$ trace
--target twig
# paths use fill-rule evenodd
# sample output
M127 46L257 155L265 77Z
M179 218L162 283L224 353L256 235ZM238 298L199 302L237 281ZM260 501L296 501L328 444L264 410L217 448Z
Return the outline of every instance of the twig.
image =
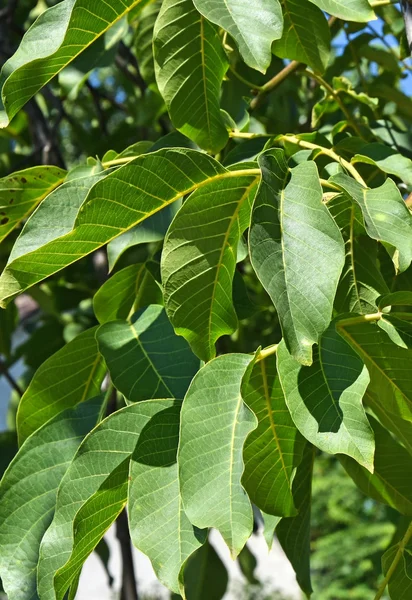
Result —
M405 548L412 537L412 522L411 522L404 536L400 541L398 545L398 549L385 577L380 586L374 600L379 600L382 598L387 586L401 559Z
M11 374L6 364L2 361L0 361L0 374L2 374L6 379L9 383L10 385L18 394L21 398L23 396L24 392Z
M126 511L124 509L119 516L116 523L116 534L120 544L122 560L122 583L120 600L138 600L137 585L133 560L131 541Z
M259 94L251 101L250 105L250 109L253 110L257 108L261 103L266 95L272 91L276 88L286 79L299 68L303 65L297 61L292 61L278 73L274 77L261 87Z

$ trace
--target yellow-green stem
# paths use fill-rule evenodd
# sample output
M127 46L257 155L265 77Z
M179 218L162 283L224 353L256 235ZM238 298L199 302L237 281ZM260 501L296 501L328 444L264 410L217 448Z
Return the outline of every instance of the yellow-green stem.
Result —
M379 588L374 600L380 600L383 596L387 586L399 563L403 555L405 548L412 537L412 522L411 522L405 534L398 544L398 549L394 558L388 570L386 575Z

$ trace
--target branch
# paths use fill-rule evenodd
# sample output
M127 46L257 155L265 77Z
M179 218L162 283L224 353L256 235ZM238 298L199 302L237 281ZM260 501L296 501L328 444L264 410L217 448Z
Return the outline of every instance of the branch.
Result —
M7 366L4 362L0 360L0 374L1 374L5 377L9 384L17 393L20 397L22 397L24 393L24 392L11 374Z
M387 586L401 559L405 548L412 537L412 522L411 522L403 538L399 541L398 549L392 562L382 583L379 588L374 600L379 600L382 598Z
M116 534L120 544L122 559L122 583L120 600L138 600L137 584L134 567L132 549L127 517L126 510L123 510L116 522Z

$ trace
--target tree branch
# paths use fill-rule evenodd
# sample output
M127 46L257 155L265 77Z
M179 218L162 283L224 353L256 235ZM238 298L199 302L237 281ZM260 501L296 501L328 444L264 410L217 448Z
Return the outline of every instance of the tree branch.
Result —
M132 550L130 534L129 530L126 510L123 510L116 522L116 532L120 545L122 560L122 584L120 600L138 600L137 584L134 567Z
M8 368L6 364L2 361L0 361L0 374L4 376L5 377L9 384L18 394L21 398L23 396L24 392L14 378L10 373Z

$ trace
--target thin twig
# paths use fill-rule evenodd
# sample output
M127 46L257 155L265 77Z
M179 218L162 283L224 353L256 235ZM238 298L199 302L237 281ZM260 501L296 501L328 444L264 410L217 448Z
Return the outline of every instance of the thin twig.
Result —
M122 560L122 583L120 600L138 600L137 584L134 566L131 541L126 510L123 510L117 519L116 524L116 534L120 544Z
M385 577L380 586L374 600L380 600L383 596L387 586L400 561L403 556L404 550L407 545L412 537L412 522L411 522L404 536L398 544L398 549Z
M6 364L2 361L0 361L0 374L4 376L9 383L9 384L18 394L21 398L23 396L24 392L11 374Z

